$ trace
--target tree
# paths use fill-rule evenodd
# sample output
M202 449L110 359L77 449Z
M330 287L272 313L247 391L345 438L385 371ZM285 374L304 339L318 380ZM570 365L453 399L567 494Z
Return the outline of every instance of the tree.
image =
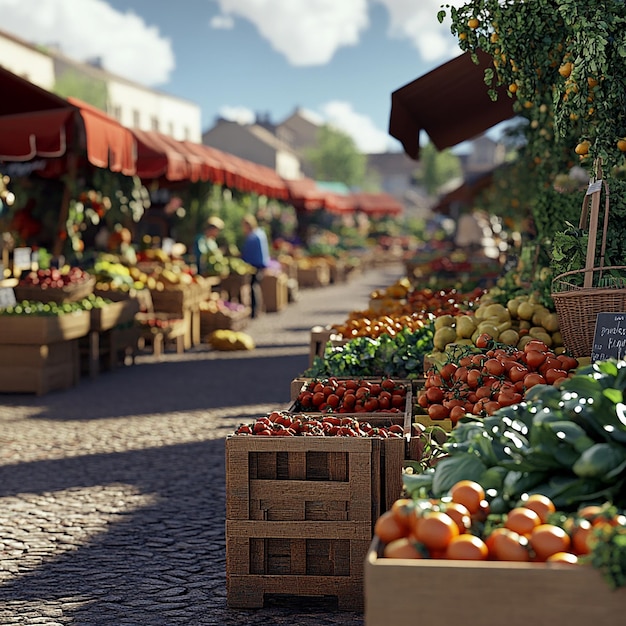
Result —
M75 97L95 107L105 111L107 107L108 93L106 82L102 80L91 77L71 69L67 69L56 79L53 91L58 95L65 98L70 97Z
M421 169L415 174L415 180L427 191L429 195L436 195L442 185L451 180L462 176L462 167L459 159L454 153L449 150L438 151L430 141L422 149L420 155Z
M316 146L306 151L306 157L314 168L315 179L343 183L350 187L362 187L366 177L366 156L359 152L352 138L348 135L328 125L323 125L318 132Z

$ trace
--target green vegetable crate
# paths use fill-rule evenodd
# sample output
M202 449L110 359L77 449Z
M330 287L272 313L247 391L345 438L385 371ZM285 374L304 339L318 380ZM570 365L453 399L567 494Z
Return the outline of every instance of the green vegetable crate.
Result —
M401 478L405 440L358 437L309 436L305 437L260 437L252 435L232 435L226 439L226 565L228 606L234 608L260 608L270 601L328 602L340 610L362 610L364 563L376 519L401 493Z
M525 626L530 623L540 625L555 624L571 626L587 626L591 624L618 624L623 622L626 603L626 588L612 590L599 571L590 566L560 564L482 561L460 561L427 559L419 560L381 558L381 544L375 539L369 549L365 565L365 626L414 626L418 614L420 623L447 624L468 624L484 626Z

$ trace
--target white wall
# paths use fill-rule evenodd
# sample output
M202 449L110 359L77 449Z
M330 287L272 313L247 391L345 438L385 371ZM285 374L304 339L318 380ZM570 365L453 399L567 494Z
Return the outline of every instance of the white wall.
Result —
M189 140L197 143L201 143L201 112L199 106L191 102L176 98L132 84L111 79L108 83L109 107L109 114L116 116L121 124L130 128L135 127L135 112L138 113L139 121L138 128L142 130L157 130L178 140ZM154 116L158 119L158 129L154 128L153 123ZM119 117L115 114L119 109Z
M0 36L0 63L4 68L13 73L46 90L51 90L54 85L55 79L53 59L47 55L43 53L24 46L14 40ZM10 94L3 94L3 97L10 97Z

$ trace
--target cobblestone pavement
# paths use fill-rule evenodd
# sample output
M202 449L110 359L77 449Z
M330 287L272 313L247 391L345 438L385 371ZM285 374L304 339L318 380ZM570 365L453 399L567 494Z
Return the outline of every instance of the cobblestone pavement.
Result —
M252 610L227 609L225 582L225 491L224 438L240 423L289 403L289 382L307 368L311 326L344 321L349 311L365 309L370 290L387 285L403 274L401 266L392 265L370 269L349 283L302 291L298 300L279 313L267 314L251 322L248 330L258 345L253 352L220 353L201 346L180 356L169 350L159 362L145 353L133 365L106 372L94 379L83 378L75 388L41 396L0 394L0 625L53 626L69 624L81 626L320 625L362 626L363 614L336 611L326 605L309 603Z

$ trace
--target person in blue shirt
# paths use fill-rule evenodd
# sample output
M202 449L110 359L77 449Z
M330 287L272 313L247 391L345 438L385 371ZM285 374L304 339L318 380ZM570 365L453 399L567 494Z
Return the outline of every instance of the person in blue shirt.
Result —
M242 219L242 228L245 237L241 252L241 258L253 268L251 275L250 282L251 318L253 318L262 312L263 308L261 285L264 269L268 267L270 262L269 246L266 234L264 230L260 228L256 219L253 215L249 214Z

